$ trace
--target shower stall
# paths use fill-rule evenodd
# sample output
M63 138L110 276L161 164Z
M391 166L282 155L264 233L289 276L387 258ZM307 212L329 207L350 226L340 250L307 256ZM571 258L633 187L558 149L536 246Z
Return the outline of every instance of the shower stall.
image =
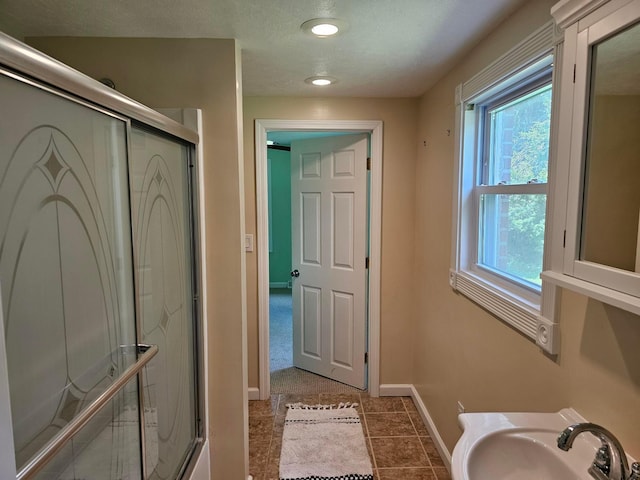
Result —
M199 327L200 323L195 157L198 134L0 33L0 326L0 478L77 480L174 479L183 477L204 436L200 382Z

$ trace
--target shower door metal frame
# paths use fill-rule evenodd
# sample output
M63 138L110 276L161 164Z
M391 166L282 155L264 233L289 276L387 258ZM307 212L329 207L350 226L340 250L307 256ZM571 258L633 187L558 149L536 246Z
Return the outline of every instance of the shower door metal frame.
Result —
M195 148L189 148L186 165L182 168L186 170L188 207L186 214L189 224L189 238L185 240L189 245L190 251L192 296L191 303L191 313L194 320L193 331L193 347L196 358L194 369L195 426L196 437L194 438L184 462L178 472L177 478L183 479L192 466L192 461L205 439L202 416L205 411L204 398L204 388L202 374L203 370L202 365L203 340L201 335L201 308L200 297L201 285L200 256L198 228L198 175ZM132 158L130 141L133 127L137 128L147 133L158 135L165 138L175 137L181 144L192 143L139 121L128 122L127 129L128 149L128 159ZM144 411L141 409L141 423L142 467L146 477L148 473L146 464L145 445ZM140 320L136 322L136 336L139 342L143 339L141 306L137 297L135 303L136 317ZM143 379L144 373L141 371L138 377L138 395L144 405ZM135 292L140 291L139 276L135 267L133 282ZM135 244L132 238L132 257L134 265L139 264ZM132 185L130 178L128 187L131 192ZM132 234L133 235L133 220L131 216Z
M3 315L4 309L2 301L2 294L0 290L0 478L16 478L15 454L11 414L8 367L6 357L6 353Z
M186 459L179 472L180 479L188 471L199 454L207 434L203 426L203 416L205 412L203 366L202 312L200 296L202 281L199 266L200 255L198 211L198 173L195 150L199 142L199 135L194 131L135 101L58 61L0 32L0 69L3 74L30 85L123 121L126 125L127 154L130 155L132 122L152 132L179 140L190 145L186 168L187 169L189 209L187 213L190 225L188 242L191 249L191 274L193 290L192 306L193 320L194 383L196 408L195 431L196 435ZM142 371L130 375L138 377L138 401L140 408L140 438L142 475L146 478L144 427L144 397L142 393ZM7 363L3 332L0 333L0 397L9 396ZM9 416L0 411L0 423L3 431L13 432L9 406ZM15 462L3 462L0 472L4 478L7 473L13 477L16 473ZM136 336L140 340L139 321L139 301L134 302L136 329ZM134 295L138 290L137 275L133 274ZM132 242L131 259L136 259ZM3 450L8 447L1 436ZM3 312L0 308L0 321ZM128 192L131 185L126 185Z

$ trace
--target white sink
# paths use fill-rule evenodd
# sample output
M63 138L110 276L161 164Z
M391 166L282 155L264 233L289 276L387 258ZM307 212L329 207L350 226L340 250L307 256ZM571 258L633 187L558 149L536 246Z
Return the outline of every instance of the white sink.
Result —
M571 450L564 452L557 447L557 436L569 425L587 421L572 409L564 409L556 413L472 413L459 415L459 422L464 432L453 451L452 462L452 476L454 480L593 480L587 472L601 442L591 434L585 433L577 437Z

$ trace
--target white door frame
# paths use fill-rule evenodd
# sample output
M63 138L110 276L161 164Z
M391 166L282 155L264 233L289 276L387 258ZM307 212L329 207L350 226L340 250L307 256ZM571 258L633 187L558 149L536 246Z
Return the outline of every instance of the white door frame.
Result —
M273 131L339 131L371 134L370 147L371 167L369 207L369 262L367 347L368 355L368 390L370 395L375 397L379 396L380 324L381 224L382 202L382 149L383 127L382 121L334 120L278 120L256 119L255 127L257 235L256 244L258 259L258 315L259 357L259 395L262 400L270 398L269 312L269 259L267 159L267 133Z

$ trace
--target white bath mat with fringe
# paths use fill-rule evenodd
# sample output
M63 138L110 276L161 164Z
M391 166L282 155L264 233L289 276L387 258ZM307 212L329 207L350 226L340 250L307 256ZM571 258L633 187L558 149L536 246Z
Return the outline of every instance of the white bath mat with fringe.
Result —
M280 463L280 480L373 480L373 473L358 412L354 408L358 404L342 403L338 405L317 405L289 404L285 420Z

